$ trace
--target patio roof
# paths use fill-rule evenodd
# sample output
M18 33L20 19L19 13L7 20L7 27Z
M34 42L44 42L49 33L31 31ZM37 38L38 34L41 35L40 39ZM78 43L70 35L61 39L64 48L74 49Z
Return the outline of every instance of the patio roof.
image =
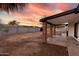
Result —
M45 22L51 25L57 25L67 22L68 22L72 21L69 19L73 19L79 17L77 14L78 12L79 14L79 5L75 8L64 12L54 15L50 16L40 19L40 22ZM70 21L68 21L68 20L69 20Z

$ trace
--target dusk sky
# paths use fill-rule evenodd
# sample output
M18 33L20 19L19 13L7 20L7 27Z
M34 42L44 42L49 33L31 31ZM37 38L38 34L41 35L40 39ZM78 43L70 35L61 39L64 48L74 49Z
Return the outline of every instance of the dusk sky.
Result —
M39 21L40 19L44 17L53 15L58 13L72 9L77 7L78 4L74 3L69 3L71 4L66 3L60 4L62 3L32 3L34 4L30 3L27 5L27 3L23 10L21 10L17 12L18 11L9 12L9 15L8 13L4 11L0 11L0 19L2 23L6 24L11 21L14 20L18 21L19 23L20 21L19 25L32 26L41 26L40 22Z

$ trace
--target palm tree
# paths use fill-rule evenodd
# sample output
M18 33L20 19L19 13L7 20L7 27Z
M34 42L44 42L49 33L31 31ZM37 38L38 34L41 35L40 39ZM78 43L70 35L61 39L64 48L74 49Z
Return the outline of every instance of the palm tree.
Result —
M25 3L0 3L0 10L4 10L8 12L10 11L17 10L18 12L19 9L23 9L23 8L25 5Z

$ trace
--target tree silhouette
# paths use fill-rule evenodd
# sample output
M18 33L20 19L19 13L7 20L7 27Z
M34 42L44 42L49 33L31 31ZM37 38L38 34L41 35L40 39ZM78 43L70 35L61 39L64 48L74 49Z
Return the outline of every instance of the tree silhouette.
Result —
M7 24L12 25L18 25L20 23L15 20L12 21L11 21Z

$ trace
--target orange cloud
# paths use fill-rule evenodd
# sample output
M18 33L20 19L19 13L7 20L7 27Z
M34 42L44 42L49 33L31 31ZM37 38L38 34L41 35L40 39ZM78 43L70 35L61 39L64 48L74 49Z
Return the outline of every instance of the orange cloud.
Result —
M39 6L39 4L31 4L29 5L29 9L31 9L31 10L36 12L37 14L41 16L46 15L48 16L53 14L54 12L43 6Z
M64 11L68 9L69 5L68 7L68 4L61 3L57 3L56 6L62 10Z
M20 20L18 21L22 22L20 24L32 25L36 26L34 25L40 25L39 21L40 19L41 18L55 14L62 12L65 10L67 10L67 9L69 5L62 3L51 3L47 5L49 6L47 6L43 4L44 5L40 4L35 4L37 3L33 4L28 4L28 9L26 6L24 9L24 13L15 12L11 12L10 15L14 16L18 19ZM57 8L59 9L55 9L55 7ZM49 8L50 5L51 8Z

